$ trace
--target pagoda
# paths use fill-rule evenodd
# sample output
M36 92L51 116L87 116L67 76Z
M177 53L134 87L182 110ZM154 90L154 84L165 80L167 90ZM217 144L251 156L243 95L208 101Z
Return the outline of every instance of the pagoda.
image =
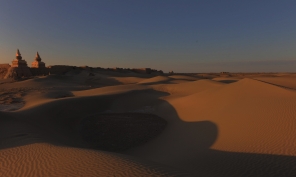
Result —
M36 61L32 62L32 64L31 68L45 68L45 63L41 61L41 58L38 52L36 54L35 60Z
M19 49L17 49L16 56L16 57L12 62L12 66L10 67L27 67L27 62L24 60L23 60L21 55Z
M4 79L11 78L32 77L32 74L29 67L27 66L27 62L24 60L23 60L21 55L19 49L17 49L16 56L16 58L12 61L12 65L11 66L8 70L6 75L5 75Z

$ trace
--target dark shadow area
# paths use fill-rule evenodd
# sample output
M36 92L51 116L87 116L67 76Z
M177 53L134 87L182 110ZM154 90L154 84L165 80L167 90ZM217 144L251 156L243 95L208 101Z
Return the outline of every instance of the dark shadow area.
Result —
M136 77L145 78L149 78L157 76L158 75L150 74L138 73L126 70L124 71L125 70L120 71L116 71L111 69L100 69L102 70L98 70L92 71L97 74L101 74L110 76L115 77Z
M18 132L19 126L14 127L14 124L21 125L25 131L26 130L30 129L35 131L31 134L38 137L42 137L39 142L41 141L51 143L56 145L77 147L84 148L89 148L93 147L92 143L85 142L79 130L79 122L88 117L91 117L108 111L112 105L126 94L136 94L142 91L131 91L122 94L98 96L82 97L78 98L74 97L70 97L41 105L37 107L17 112L11 112L3 113L7 117L13 117L14 122L11 122L12 119L6 119L12 124L8 125L15 131L7 131L7 134L16 134L13 132ZM11 145L7 144L4 146L0 146L0 148L9 148L11 147L25 145L24 140L19 142L16 142ZM162 93L155 96L148 97L150 101L160 101L156 99L161 96L168 95L167 93ZM144 90L145 94L155 95L156 91L150 90ZM34 137L31 138L31 143L35 143ZM33 128L24 128L29 126ZM132 120L136 120L134 116ZM3 130L2 134L5 134Z
M246 153L230 152L220 151L208 149L208 150L202 153L198 154L198 160L194 159L189 160L184 162L184 166L188 169L198 169L198 175L203 176L209 176L232 177L242 176L247 177L296 177L296 157L292 156L276 155L262 154Z
M228 84L233 83L239 81L237 80L217 80L215 81Z
M162 84L174 84L170 82L176 79L171 79L170 77L170 79L162 81L151 82L145 83L139 83L137 84L144 85L149 85Z
M86 86L99 87L106 86L119 85L123 84L121 83L115 79L110 77L98 77L94 75L90 75L91 72L87 73L84 74L86 75L50 75L43 78L36 78L35 77L34 82L39 82L43 84L44 85L59 87L64 87L69 89L70 90L77 88L77 86ZM58 86L57 84L58 81ZM84 87L83 90L85 89Z
M88 142L94 150L95 149L116 152L120 152L139 145L143 144L156 137L163 131L167 124L165 120L155 115L150 114L138 113L110 113L108 114L99 114L90 116L83 119L79 124L79 130L84 140Z
M141 85L149 85L162 84L176 84L174 83L170 82L174 80L170 80L168 81L155 82L151 83L138 83Z
M26 145L34 143L39 143L46 142L42 135L42 131L40 131L33 125L28 122L24 121L9 115L6 113L0 111L0 149L3 149L15 147ZM1 162L1 158L0 156L0 160Z
M74 97L74 94L73 93L69 91L65 91L61 90L62 91L52 91L46 92L45 96L48 98L51 98L56 99L70 97Z
M16 82L14 79L10 78L8 79L0 79L0 85L3 84L9 83L13 83Z
M89 76L89 74L85 73L85 75L58 75L54 74L42 77L37 77L29 79L26 81L18 82L14 82L13 86L16 88L30 88L34 87L34 89L40 89L45 88L48 90L65 91L75 91L91 89L96 88L103 87L107 86L122 85L122 83L111 77L109 77ZM3 83L3 88L8 87L8 85L4 84Z

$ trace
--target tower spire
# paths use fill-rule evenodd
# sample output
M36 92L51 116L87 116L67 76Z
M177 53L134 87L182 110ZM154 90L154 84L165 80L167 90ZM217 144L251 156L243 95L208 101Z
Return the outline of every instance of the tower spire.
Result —
M19 49L17 49L16 56L21 56Z
M37 51L35 59L37 61L41 61L41 58L38 52L39 51Z
M22 57L18 48L16 54L16 59L18 60L22 60Z

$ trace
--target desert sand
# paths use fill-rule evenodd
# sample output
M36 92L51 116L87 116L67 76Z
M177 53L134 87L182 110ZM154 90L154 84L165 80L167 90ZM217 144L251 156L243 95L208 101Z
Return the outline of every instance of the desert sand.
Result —
M128 74L112 72L95 72L90 76L89 71L82 71L78 73L68 73L64 75L52 75L32 78L27 80L15 82L0 81L0 176L186 176L296 176L296 75L288 73L262 74L179 74L147 77L147 74Z

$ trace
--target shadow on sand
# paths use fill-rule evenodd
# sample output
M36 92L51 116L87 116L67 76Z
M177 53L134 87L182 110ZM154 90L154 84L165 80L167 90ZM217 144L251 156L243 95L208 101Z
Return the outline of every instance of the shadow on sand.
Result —
M41 142L49 143L60 146L66 146L84 148L91 148L90 144L84 141L77 127L80 122L86 117L106 112L107 110L111 110L115 113L137 109L146 105L158 105L156 110L148 111L149 114L155 114L166 119L168 125L160 135L145 144L133 148L125 153L168 165L184 169L196 174L196 176L253 176L296 176L296 157L275 155L244 153L228 152L212 150L211 147L218 137L219 131L215 123L209 121L195 122L185 122L180 119L175 109L167 102L159 98L169 95L167 93L150 90L142 90L140 91L131 91L123 94L74 98L61 99L22 111L7 113L0 112L0 149L8 148ZM162 109L166 110L160 114Z
M217 80L215 81L228 84L233 83L238 81L240 80Z

